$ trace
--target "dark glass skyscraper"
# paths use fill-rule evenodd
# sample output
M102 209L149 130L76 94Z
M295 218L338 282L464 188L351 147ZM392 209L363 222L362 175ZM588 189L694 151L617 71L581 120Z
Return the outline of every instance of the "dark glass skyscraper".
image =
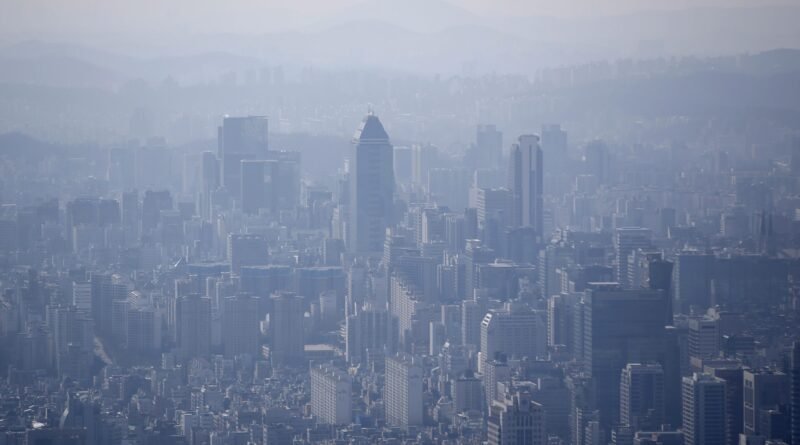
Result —
M356 132L353 140L354 150L352 155L353 167L351 174L351 214L349 225L348 247L350 251L361 253L382 253L386 228L392 224L394 185L393 152L389 137L377 116L368 114Z
M512 146L510 154L509 188L512 193L512 199L513 215L511 223L511 227L533 227L538 235L542 237L543 225L543 154L539 142L539 137L535 135L524 135L519 137L518 142Z

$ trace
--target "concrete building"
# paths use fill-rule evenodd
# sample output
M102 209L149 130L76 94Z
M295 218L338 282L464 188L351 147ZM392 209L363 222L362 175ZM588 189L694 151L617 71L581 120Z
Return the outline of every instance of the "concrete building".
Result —
M543 445L548 444L545 421L545 412L541 405L533 401L529 392L523 390L509 394L505 394L501 400L495 400L491 406L488 422L488 445Z
M316 364L311 366L310 372L311 380L311 410L318 423L334 425L349 425L352 420L352 382L350 377L346 372L327 364Z
M422 368L415 362L415 358L403 353L386 358L386 375L384 400L387 424L405 429L415 426L423 426L423 381Z

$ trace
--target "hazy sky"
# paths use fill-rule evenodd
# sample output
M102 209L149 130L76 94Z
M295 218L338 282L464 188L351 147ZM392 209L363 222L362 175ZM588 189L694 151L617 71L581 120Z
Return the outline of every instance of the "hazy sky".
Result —
M343 18L364 0L1 0L0 33L71 33L155 31L180 32L224 32L245 33L278 31L305 26L334 17ZM758 6L774 2L766 0L557 0L453 0L449 3L479 14L518 15L592 16L622 14L635 11L710 6ZM407 4L410 0L365 0L383 4Z

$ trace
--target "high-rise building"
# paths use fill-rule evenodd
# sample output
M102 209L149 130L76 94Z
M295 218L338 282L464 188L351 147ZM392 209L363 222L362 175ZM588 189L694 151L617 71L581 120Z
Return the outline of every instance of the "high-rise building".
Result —
M500 236L505 233L506 229L512 222L513 210L512 192L505 188L480 188L474 190L475 201L473 204L477 210L477 217L478 229L482 239L489 244L494 244L490 247L496 248L500 247L501 243Z
M490 408L490 412L488 420L488 445L544 445L548 443L545 422L545 411L540 404L532 400L530 392L524 389L503 396L501 400L495 400Z
M111 322L112 306L114 301L123 300L127 297L128 290L127 286L114 283L112 274L102 273L92 273L90 279L91 284L92 306L92 316L95 320L97 330L104 334L111 333Z
M350 182L351 190L348 247L351 252L368 253L380 253L383 249L386 229L393 224L394 175L393 170L393 152L389 137L377 116L368 114L356 132L353 141L354 146Z
M503 133L499 131L495 125L487 124L476 126L476 132L475 153L472 160L475 167L482 168L496 168L500 166L502 157Z
M682 429L684 436L684 444L689 445L726 445L726 402L725 381L707 374L694 373L692 377L684 377L682 385L683 411L683 418Z
M713 275L714 256L710 254L705 254L695 251L684 251L677 255L674 273L674 293L676 303L681 311L688 312L693 306L700 312L711 306L711 286Z
M496 353L501 352L510 357L522 358L526 357L531 360L546 355L546 324L544 315L539 311L532 310L519 301L505 303L503 310L493 310L486 314L481 324L481 351L484 362L493 359Z
M386 376L384 400L387 424L406 429L413 426L421 426L423 422L423 376L422 369L414 357L406 354L401 353L386 358Z
M228 244L227 248L228 258L231 264L231 273L239 274L243 266L266 266L269 262L269 245L267 240L262 235L252 234L230 234L228 237Z
M272 311L270 315L270 333L271 341L270 356L273 366L280 365L300 365L305 361L304 348L304 313L305 306L303 298L290 292L280 292L272 295Z
M461 343L465 345L473 345L476 349L480 348L481 340L481 324L486 312L485 304L481 301L477 301L473 299L469 299L461 302Z
M535 135L524 135L519 137L518 142L512 146L510 156L509 188L512 194L512 203L513 213L511 221L512 227L533 227L539 236L543 237L543 156L539 141L539 137Z
M78 381L85 383L89 380L91 367L94 357L94 323L89 314L77 310L73 307L48 307L48 324L53 334L53 352L58 375L63 378L67 376Z
M74 282L72 287L73 289L72 303L76 308L78 310L86 314L92 314L92 292L91 283L88 281L81 281L79 282Z
M174 304L176 351L179 360L187 360L197 357L204 357L210 353L211 337L211 299L196 294L175 297Z
M212 215L212 203L211 196L220 187L220 162L216 155L210 151L206 151L202 153L201 162L201 176L200 184L201 188L200 195L200 214L205 220L210 220Z
M590 283L585 296L576 306L576 330L573 338L581 342L575 346L575 358L584 365L584 369L591 378L600 415L601 428L608 433L618 420L620 376L627 363L658 363L665 367L664 315L667 305L662 291L645 289L633 290L623 290L615 283Z
M269 208L268 195L268 185L266 179L266 168L268 161L260 160L241 160L241 196L240 201L241 209L244 213L251 214L258 214L259 210Z
M719 320L706 315L705 316L690 318L688 325L688 352L690 358L699 359L715 358L719 353L720 345Z
M310 375L311 379L311 412L316 418L318 423L333 425L349 425L352 420L352 382L350 377L346 372L328 364L311 365Z
M232 358L239 355L248 354L254 358L259 355L260 341L260 329L259 325L261 318L259 309L260 303L258 298L248 295L238 295L222 299L222 329L221 333L225 357Z
M452 397L454 404L454 409L456 413L471 411L481 411L483 404L483 394L481 382L474 374L473 370L466 370L463 374L456 378L452 383Z
M800 341L793 342L790 360L790 405L791 419L790 423L791 437L791 445L800 444Z
M360 311L347 317L345 322L346 334L345 340L346 346L346 357L349 364L363 364L368 363L369 354L382 354L393 351L397 343L397 333L398 327L397 318L385 310L374 310L370 309Z
M266 159L268 148L268 118L261 116L251 116L249 117L227 117L223 120L223 124L218 130L218 155L221 162L221 183L228 191L232 197L240 197L242 181L241 174L241 161L248 159Z
M744 416L743 416L744 404L743 365L737 361L715 361L710 364L704 366L704 372L712 375L725 381L726 391L726 443L729 445L739 445L739 435L743 432Z
M479 275L479 266L491 263L496 258L496 254L494 250L483 245L480 240L467 240L467 246L464 254L465 274L465 283L466 298L471 299L474 295L474 290L480 288Z
M486 406L488 410L493 406L493 402L499 399L503 394L498 389L498 384L510 382L512 377L506 354L499 353L489 360L482 360L482 369L478 370L483 374L484 391L486 399Z
M648 364L630 363L622 370L620 388L620 424L631 427L632 431L656 431L664 422L664 373L660 364Z
M743 431L745 435L759 435L772 439L767 431L763 431L761 420L769 410L786 409L790 403L790 379L788 375L782 372L768 369L756 370L745 369L743 373L743 410L744 426Z
M147 190L142 201L141 214L141 235L150 237L152 239L155 230L161 221L161 211L172 210L173 206L173 198L168 190L155 191Z
M629 255L638 249L646 249L650 247L652 235L651 230L646 228L632 227L617 228L614 236L615 262L617 282L625 288L631 288L628 271L629 261Z

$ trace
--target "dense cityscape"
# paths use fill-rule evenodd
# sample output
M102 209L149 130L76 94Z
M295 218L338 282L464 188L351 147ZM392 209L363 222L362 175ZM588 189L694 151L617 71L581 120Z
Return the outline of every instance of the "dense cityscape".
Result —
M166 77L159 82L131 79L114 84L0 80L0 445L413 445L800 445L800 52L793 49L711 56L628 58L544 67L532 73L435 75L268 65L226 69L202 81ZM42 42L0 48L0 67L11 63L8 54L49 54Z

